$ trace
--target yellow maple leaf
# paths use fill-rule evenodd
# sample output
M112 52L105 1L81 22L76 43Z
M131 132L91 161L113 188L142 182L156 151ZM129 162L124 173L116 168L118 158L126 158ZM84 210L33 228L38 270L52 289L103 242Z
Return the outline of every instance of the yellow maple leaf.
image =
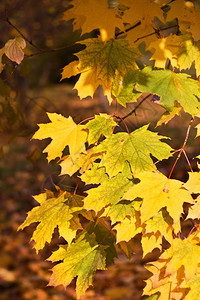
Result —
M196 137L199 137L200 135L200 122L199 124L194 127L197 129Z
M177 115L180 116L181 110L183 108L179 107L175 107L175 105L172 110L173 111L167 111L165 112L157 123L156 127L161 126L163 123L166 124L173 118Z
M184 187L190 191L192 193L200 193L200 172L189 172L189 177L188 181L184 184Z
M63 158L60 164L61 168L61 175L67 174L71 176L77 171L80 169L80 173L82 174L83 173L91 167L94 161L102 156L102 153L94 153L94 148L91 148L85 152L81 153L75 157L69 156Z
M74 0L70 3L73 7L66 11L64 15L63 19L67 21L74 18L73 24L74 30L81 29L83 34L91 31L95 29L100 29L102 40L105 41L115 37L115 31L116 27L123 31L124 27L123 22L118 13L116 9L108 8L108 4L107 0L96 1L92 0Z
M200 74L200 42L194 42L191 34L189 34L178 36L172 34L165 38L159 39L153 42L146 48L153 53L151 59L155 59L155 66L159 68L165 68L167 58L170 59L171 65L181 70L190 68L193 62L195 62L196 73L198 77Z
M118 223L114 228L117 232L117 238L116 236L117 243L121 242L122 241L128 241L132 238L137 234L141 232L142 230L142 228L140 227L138 227L137 221L135 217L131 217L129 218L125 218L123 221L123 222Z
M155 234L143 234L142 237L141 241L143 252L143 257L148 253L153 251L153 249L157 248L161 250L162 248L162 237L160 233L158 232Z
M159 39L150 43L147 47L147 50L149 50L154 53L153 54L151 58L151 59L155 60L155 66L159 68L165 68L165 66L167 58L170 59L173 66L177 66L177 53L179 49L180 45L181 42L179 37L171 34L171 35L165 38Z
M140 43L144 40L138 38L145 37L144 41L147 42L149 43L152 39L155 40L156 36L155 34L151 35L149 34L155 33L154 29L155 25L154 22L154 18L155 16L159 18L160 20L164 20L163 17L163 12L158 4L157 4L152 0L143 0L139 1L135 0L121 0L121 4L129 8L128 10L125 10L124 14L123 19L125 23L129 23L132 26L138 23L139 21L139 25L127 32L127 37L126 37L129 41L130 43L134 43L139 39L139 43Z
M138 175L138 177L141 181L137 184L129 188L129 190L124 194L123 198L129 200L133 200L138 197L143 198L143 202L140 210L141 212L141 221L142 223L146 221L156 214L161 208L166 207L171 217L173 218L176 231L180 231L180 224L179 220L182 212L183 212L183 203L186 202L191 203L195 203L191 196L189 192L182 187L183 183L177 180L169 179L161 173L144 172Z
M167 19L169 20L173 19L178 18L180 31L183 33L183 32L187 31L191 32L193 37L196 42L200 39L200 33L199 29L200 25L200 11L199 9L195 7L193 3L189 1L179 0L173 1L175 2L170 3L171 8L169 12L167 14Z
M189 280L194 274L200 262L200 246L195 244L191 237L188 238L183 240L179 239L174 239L171 243L171 247L166 250L160 257L160 260L166 260L166 270L165 274L171 274L176 273L183 265L184 267L184 271L186 280Z
M195 198L195 204L189 208L189 212L187 218L188 220L189 218L193 219L197 218L200 219L200 196L198 196L196 200Z
M62 152L67 145L69 146L70 156L75 157L80 153L85 151L85 144L87 137L87 133L83 131L84 125L77 125L71 117L66 118L60 114L52 113L47 113L48 116L51 122L44 124L39 124L39 128L37 132L33 135L32 139L41 139L50 138L52 139L51 143L42 151L48 153L47 157L49 161L62 156Z
M155 295L155 296L160 294L159 298L154 298L156 299L169 300L173 299L180 300L185 299L184 297L187 293L188 289L183 288L181 287L180 289L180 283L182 282L182 278L179 278L177 273L176 272L172 274L168 275L165 274L165 265L164 267L165 262L160 260L161 261L156 261L154 262L150 265L146 267L153 275L147 280L146 281L146 285L144 289L143 294L151 295L151 296Z
M164 236L166 240L170 243L173 237L173 230L172 226L173 222L172 218L170 217L168 213L165 209L161 209L157 214L150 219L145 222L145 234L151 233L149 234L155 233L155 234L159 233L160 236Z

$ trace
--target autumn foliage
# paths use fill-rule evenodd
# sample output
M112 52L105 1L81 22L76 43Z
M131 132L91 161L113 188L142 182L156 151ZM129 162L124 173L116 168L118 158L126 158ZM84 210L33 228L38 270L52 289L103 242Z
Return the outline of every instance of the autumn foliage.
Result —
M145 266L151 272L143 292L147 299L199 299L200 285L200 230L199 226L200 212L200 177L198 166L199 155L195 158L197 171L193 171L185 149L191 129L196 124L196 137L200 136L199 116L200 85L198 80L200 73L200 6L195 2L180 0L170 1L132 0L109 1L105 0L71 0L70 7L63 16L64 21L72 20L74 30L81 29L83 34L96 30L91 38L82 39L79 43L85 48L74 55L76 59L63 68L62 79L81 74L74 87L81 99L93 95L100 84L110 104L115 101L124 107L130 102L137 102L135 109L122 118L114 114L110 115L103 113L76 124L71 116L66 117L55 113L48 113L50 123L40 124L32 139L52 139L44 151L49 162L56 159L61 168L61 175L75 175L86 185L87 191L82 195L72 194L57 187L55 193L47 190L33 198L40 204L31 210L20 229L24 228L34 222L38 223L32 237L37 252L43 248L46 242L50 243L54 229L58 228L60 234L67 242L49 257L50 262L59 262L53 267L49 285L68 285L76 277L76 290L78 299L92 283L95 270L104 270L111 264L120 251L130 259L134 253L132 240L138 235L143 251L143 257L157 248L161 251L159 258ZM149 124L130 132L126 124L126 117L135 113L142 100L151 101L154 106L160 106L165 110L153 131L149 129ZM169 144L169 138L159 134L159 126L167 123L176 116L180 116L184 113L190 114L190 118L181 149L173 149ZM25 42L21 39L7 42L1 53L10 59L20 63ZM185 183L172 177L173 171L181 155L185 156L190 169L189 178ZM174 164L169 174L163 174L159 166L159 162L174 157ZM182 231L182 222L191 219L192 228L186 236ZM188 75L193 67L193 75ZM18 51L17 58L13 54Z

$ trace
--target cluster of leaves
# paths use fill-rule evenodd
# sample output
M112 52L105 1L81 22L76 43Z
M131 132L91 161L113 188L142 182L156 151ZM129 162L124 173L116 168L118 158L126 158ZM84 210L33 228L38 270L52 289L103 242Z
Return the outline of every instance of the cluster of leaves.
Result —
M160 251L159 259L147 267L151 274L143 293L150 299L198 299L200 289L200 240L198 220L195 224L194 219L200 219L200 172L189 172L189 178L186 183L170 178L177 161L182 153L188 158L184 149L193 120L199 117L200 84L197 79L200 74L199 64L200 50L200 33L199 29L200 11L191 1L177 0L173 1L133 0L121 0L112 8L108 8L107 0L98 1L72 0L72 7L63 15L66 21L73 19L74 30L81 28L83 34L98 28L100 36L80 41L86 48L76 54L78 60L73 61L63 69L62 79L81 74L75 86L81 99L93 95L100 84L110 103L114 100L126 107L127 102L136 102L141 95L146 98L153 94L159 96L158 104L166 109L158 124L167 123L175 116L184 111L192 116L182 148L175 152L166 142L167 138L149 130L147 124L132 132L120 132L119 123L124 120L113 115L101 114L95 116L85 123L76 124L70 116L68 118L55 113L48 113L49 123L40 125L33 138L38 139L52 138L51 142L44 150L49 161L59 158L58 162L61 167L61 175L67 174L71 176L75 173L87 187L87 196L73 195L57 188L56 194L48 191L34 197L39 205L29 212L26 221L19 227L22 229L34 222L39 222L32 238L38 251L44 247L46 242L50 242L54 229L58 226L59 233L66 241L66 245L60 245L59 249L50 256L49 260L59 263L53 267L50 285L67 285L77 276L76 289L79 298L92 283L93 276L96 270L104 270L111 264L119 250L129 258L134 254L131 241L136 235L140 236L144 256L157 247ZM156 163L179 152L168 178L158 170ZM181 219L190 219L194 226L187 237L181 238ZM143 66L141 42L145 42L146 50L151 51L154 62L147 62ZM186 71L191 67L195 67L196 75L192 80ZM188 213L184 209L184 203L188 203ZM199 134L199 125L197 125L197 137ZM67 146L68 156L64 154Z

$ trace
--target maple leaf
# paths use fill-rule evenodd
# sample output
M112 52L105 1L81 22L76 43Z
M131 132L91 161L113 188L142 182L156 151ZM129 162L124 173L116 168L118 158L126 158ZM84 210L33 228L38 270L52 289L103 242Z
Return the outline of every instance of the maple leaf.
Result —
M193 37L196 41L200 39L199 27L200 25L200 10L197 8L195 8L194 4L189 1L177 0L171 3L170 4L171 8L169 12L167 14L167 18L168 20L176 18L178 18L180 31L184 32L183 33L187 30L187 31L191 32Z
M97 223L94 217L93 222L90 222L87 227L86 230L90 235L93 234L95 234L96 240L97 243L105 247L106 261L106 266L107 266L114 263L114 258L117 257L117 253L116 251L115 244L116 240L114 230L113 232L110 228L110 226L108 226L107 219L100 217L102 218L98 218Z
M161 208L166 207L170 215L173 219L177 230L180 229L179 221L181 214L183 211L183 202L194 203L194 201L189 192L182 187L183 183L177 180L169 179L161 173L146 172L142 172L137 176L141 181L137 184L133 186L124 194L123 198L129 200L133 200L138 197L143 198L143 200L140 211L141 211L141 221L142 223L146 221L157 214Z
M113 131L113 127L117 126L117 124L113 119L112 117L106 114L101 114L98 116L99 115L95 115L95 118L87 123L85 126L85 128L89 130L88 139L89 144L93 144L93 143L97 142L101 135L103 135L106 137L110 136L111 135Z
M199 137L200 135L200 122L199 124L194 127L197 129L196 137ZM198 116L198 115L197 114L197 116Z
M99 163L94 163L92 168L90 169L92 170L88 170L80 176L81 180L87 184L99 184L107 180L108 176L107 175L104 167L99 168Z
M77 297L80 298L80 297L92 283L94 272L97 270L105 270L106 268L104 246L100 246L96 243L94 234L89 235L86 233L84 233L73 243L69 247L62 246L50 256L48 260L53 261L53 262L62 260L62 262L53 267L53 273L51 276L49 285L56 286L62 284L65 286L69 285L73 278L77 276L76 289Z
M142 93L135 91L134 88L137 82L143 79L140 79L140 76L143 75L139 70L129 70L124 76L122 81L121 76L118 75L120 74L116 74L116 77L113 83L112 94L116 97L118 104L119 102L122 106L126 107L126 103L135 102L139 97Z
M146 234L151 233L155 233L155 235L158 231L160 234L160 235L164 236L167 241L169 242L171 241L173 237L172 232L172 227L173 221L166 209L161 209L158 213L151 218L145 222L145 232Z
M99 153L94 151L94 147L84 152L83 152L78 155L74 157L70 156L71 155L62 158L62 161L59 163L61 167L61 175L67 174L71 176L80 169L80 171L79 171L81 174L92 167L93 163L96 159L101 158L103 154L103 152Z
M187 218L188 220L189 218L193 219L197 218L200 219L200 196L198 196L195 200L195 201L194 205L189 208L189 212Z
M190 291L189 291L184 299L187 300L192 300L197 299L199 298L200 290L200 271L198 267L196 274L195 272L192 277L191 277L189 281L181 283L181 287L189 287L190 289Z
M128 41L123 39L119 40L113 40L103 43L99 38L94 38L85 40L79 43L86 45L85 49L77 53L76 55L79 59L79 62L72 63L64 67L62 74L62 79L81 73L80 77L74 88L78 90L78 95L82 98L89 96L93 97L93 95L99 85L102 85L104 93L108 98L108 99L111 104L112 100L111 93L112 83L114 79L116 71L118 71L122 74L126 73L128 69L137 69L137 66L135 62L136 57L140 56L140 52L136 48L129 46Z
M193 276L197 269L198 265L200 261L200 246L194 244L190 238L188 238L183 240L179 239L174 239L171 243L171 247L166 250L165 251L160 257L160 260L166 260L166 274L171 274L177 272L180 267L184 266L185 277L187 281Z
M17 62L15 63L20 64L24 57L24 52L21 50L24 49L26 47L26 43L24 39L20 36L14 39L10 40L8 40L4 47L4 51L6 56L12 61Z
M102 33L102 41L108 40L115 37L115 31L116 27L123 31L124 27L123 22L118 13L115 9L108 8L108 4L107 0L96 1L90 0L84 0L80 1L78 0L73 0L70 4L74 5L64 13L63 19L67 21L74 18L73 25L75 31L81 28L83 34L91 31L95 29L100 29L100 32L104 31L106 33Z
M177 65L177 53L181 44L181 40L179 36L170 34L169 36L161 39L157 39L157 40L152 42L147 46L147 50L149 50L154 53L153 54L151 58L151 59L155 60L155 67L161 68L165 68L167 58L168 59L170 59L172 66L176 67Z
M158 137L157 133L151 132L147 130L148 124L142 127L129 134L125 133L121 133L113 134L101 143L96 149L98 151L106 151L106 154L104 154L99 166L105 166L106 170L110 177L114 176L124 168L126 161L128 161L130 165L133 172L140 172L146 170L155 170L156 168L149 154L151 154L158 159L161 160L170 156L171 147L165 143L160 141L162 139L167 137L159 136Z
M171 110L173 111L167 111L165 112L157 123L156 127L161 126L163 123L166 124L173 119L176 115L180 116L181 111L181 107L175 107Z
M163 12L158 4L157 5L154 1L148 0L140 0L139 2L136 0L124 0L120 2L122 3L120 4L130 8L124 11L124 16L123 16L125 23L130 23L128 24L134 25L140 22L138 26L127 32L127 37L126 37L129 41L131 43L136 42L138 38L144 37L155 32L154 29L155 25L154 21L154 17L156 16L161 20L163 20ZM148 37L148 41L156 38L154 35L151 35ZM144 41L146 42L147 40L147 36ZM141 42L141 40L138 41ZM145 11L144 9L145 6Z
M100 211L101 209L109 204L113 205L119 202L124 193L132 184L133 183L129 180L132 178L130 170L129 173L130 179L125 176L124 177L124 173L120 173L114 177L110 179L109 180L108 176L106 180L105 178L97 188L93 188L88 191L88 195L85 197L84 202L84 208L87 209L92 209L96 212Z
M85 151L85 144L87 137L87 133L83 131L85 125L77 125L71 117L66 118L60 114L52 113L47 113L51 123L43 124L39 124L39 128L37 132L33 135L32 139L41 139L50 138L52 139L51 143L42 151L48 153L47 157L49 161L62 156L62 152L67 145L69 146L70 155L75 157L80 153Z
M148 46L148 50L154 53L151 58L155 60L155 67L161 68L165 68L167 58L171 60L171 65L180 69L181 70L190 68L193 62L195 62L196 73L198 77L200 74L200 69L199 65L200 61L200 42L194 42L191 35L183 35L179 36L175 35L171 35L165 38L159 39L153 42Z
M118 243L122 241L128 241L132 238L137 234L141 232L142 230L142 228L138 226L137 221L135 217L131 217L129 218L125 218L123 221L123 222L118 223L113 229L117 231L117 238L116 242Z
M157 232L158 233L152 234L143 234L141 240L142 247L143 251L143 257L145 257L147 253L153 252L152 251L156 248L158 248L160 251L162 248L162 238L161 234Z
M160 104L169 110L172 110L174 106L174 102L178 101L185 111L189 113L194 116L197 112L197 108L199 104L197 97L200 97L200 82L190 79L188 75L183 73L179 74L174 73L169 70L154 70L152 71L150 67L145 67L142 72L146 73L146 83L139 83L137 86L137 90L140 91L152 93L160 96Z
M105 207L104 213L101 216L109 217L111 221L112 224L120 221L120 222L124 220L126 216L134 217L135 215L135 210L138 210L139 212L141 202L142 201L138 200L130 202L130 201L123 200L118 203L110 207L109 205L106 209Z
M64 191L59 197L48 198L46 193L43 193L34 197L35 200L40 203L40 205L32 209L28 214L26 219L22 225L20 225L19 230L24 228L35 222L40 222L37 227L33 234L32 238L35 242L35 248L37 252L44 247L46 242L50 243L54 230L58 225L60 236L64 237L69 244L76 235L76 230L82 228L81 224L74 230L71 225L71 221L73 218L73 213L77 211L81 210L81 207L72 207L67 203L74 198L80 198L80 196L74 196Z
M188 181L184 184L184 187L190 191L192 193L200 193L200 172L187 172L189 173L189 177Z

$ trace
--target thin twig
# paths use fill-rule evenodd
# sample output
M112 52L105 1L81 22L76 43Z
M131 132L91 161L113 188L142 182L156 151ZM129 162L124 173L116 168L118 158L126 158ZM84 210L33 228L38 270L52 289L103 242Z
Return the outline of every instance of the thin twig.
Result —
M135 43L139 40L151 36L155 34L158 34L163 33L161 32L172 28L178 27L178 25L172 25L165 28L159 29L156 29L155 27L154 32L151 33L137 38L134 42ZM121 31L115 34L115 37L117 37L126 33L132 30L138 26L142 24L140 21L139 22L132 26L128 28L123 31Z
M124 120L131 115L135 113L137 109L141 106L141 104L149 98L152 94L150 93L144 97L136 106L133 110L124 116L122 117L120 117L116 115L115 116L114 114L115 118L120 119L120 122L119 120L118 125Z
M33 47L39 51L25 56L24 58L28 58L39 55L41 54L54 52L66 49L74 46L74 44L72 44L65 46L49 49L42 49L35 44L35 43L22 33L20 29L19 29L12 23L7 15L7 10L5 14L7 16L3 19L2 20L6 22L18 32L23 39L27 42Z
M66 46L55 48L50 49L46 49L42 50L42 48L40 51L27 55L25 55L24 59L39 55L46 53L56 52L62 50L69 48L74 46L74 44L71 44Z
M36 44L31 41L33 40L28 39L15 25L11 22L7 15L7 11L6 10L6 15L5 19L2 19L6 22L17 31L24 40L28 42L31 46L40 51L41 51L43 50L39 48Z
M193 120L194 119L191 119L187 130L184 142L175 161L174 165L173 165L169 175L168 178L169 179L170 179L174 169L178 161L179 160L182 153L183 151L184 153L184 149L188 140L189 134Z
M183 148L183 153L189 166L191 172L193 172L193 170L187 155L184 149Z

